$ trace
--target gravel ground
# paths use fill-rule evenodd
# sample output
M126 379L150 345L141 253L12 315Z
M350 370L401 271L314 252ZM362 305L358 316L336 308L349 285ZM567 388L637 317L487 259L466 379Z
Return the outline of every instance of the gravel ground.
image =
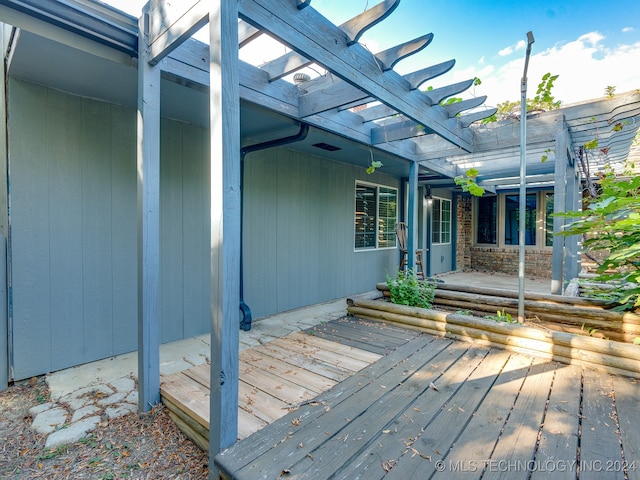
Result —
M208 456L183 435L169 417L166 409L160 405L145 415L131 414L114 420L104 421L85 439L75 444L53 449L44 449L45 437L30 430L32 419L28 409L50 399L45 379L41 377L11 387L0 393L0 479L26 479L35 478L58 479L208 479Z

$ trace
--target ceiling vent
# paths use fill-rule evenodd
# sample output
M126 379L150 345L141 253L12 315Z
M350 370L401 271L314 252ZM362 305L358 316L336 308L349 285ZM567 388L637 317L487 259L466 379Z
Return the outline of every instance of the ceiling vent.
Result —
M328 151L334 151L341 150L341 148L322 142L314 144L312 146Z

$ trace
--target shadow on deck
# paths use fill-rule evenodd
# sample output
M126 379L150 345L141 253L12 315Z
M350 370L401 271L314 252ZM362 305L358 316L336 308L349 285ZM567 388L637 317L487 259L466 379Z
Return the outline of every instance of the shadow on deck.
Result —
M640 478L640 434L633 421L637 411L640 389L636 381L583 367L565 365L521 354L469 344L370 321L342 318L311 329L311 335L299 333L241 353L240 435L251 435L215 457L223 478L246 479L290 477L315 479L330 478L534 478ZM184 380L165 379L162 389L165 403L181 409L171 414L189 429L198 430L206 440L208 421L208 389L208 373L202 366L183 374ZM179 398L174 389L183 389L184 398Z

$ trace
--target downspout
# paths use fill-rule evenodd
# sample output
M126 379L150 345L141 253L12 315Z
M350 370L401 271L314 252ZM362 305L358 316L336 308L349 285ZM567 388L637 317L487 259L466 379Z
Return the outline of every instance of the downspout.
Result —
M240 261L240 308L242 315L240 323L240 328L245 331L249 331L251 328L252 317L250 307L244 302L244 289L243 256L242 250L243 242L243 221L244 217L243 213L244 207L244 161L247 154L257 151L280 146L304 140L308 136L309 125L305 123L301 122L299 132L294 135L247 146L241 148L241 214L240 237L241 246Z

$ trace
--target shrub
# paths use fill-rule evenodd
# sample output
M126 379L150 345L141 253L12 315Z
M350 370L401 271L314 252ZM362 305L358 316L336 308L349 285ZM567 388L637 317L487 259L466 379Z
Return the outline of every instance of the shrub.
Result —
M599 195L587 202L587 208L582 212L568 212L562 217L582 217L569 225L560 235L586 235L583 246L588 251L605 251L609 254L598 268L599 276L596 280L611 283L615 288L606 293L618 305L614 310L622 311L640 307L640 176L619 177L608 167L601 178Z
M426 308L431 308L435 293L435 283L431 281L419 281L411 269L406 271L397 271L395 280L387 274L387 284L389 288L391 296L391 301L396 304Z

